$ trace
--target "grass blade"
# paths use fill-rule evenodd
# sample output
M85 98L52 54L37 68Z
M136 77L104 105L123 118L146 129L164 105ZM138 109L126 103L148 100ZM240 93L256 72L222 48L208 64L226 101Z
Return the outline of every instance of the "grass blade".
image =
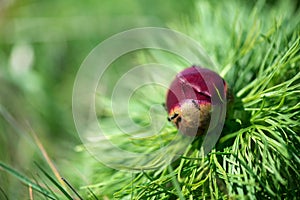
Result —
M69 200L73 200L73 199L67 191L53 178L41 167L35 162L35 163L37 166L48 179L62 192Z
M22 182L28 186L31 186L33 190L34 190L43 194L49 198L51 199L55 199L55 197L48 191L42 187L36 184L26 177L14 169L9 166L5 164L0 161L0 168L4 169L7 172L14 176Z

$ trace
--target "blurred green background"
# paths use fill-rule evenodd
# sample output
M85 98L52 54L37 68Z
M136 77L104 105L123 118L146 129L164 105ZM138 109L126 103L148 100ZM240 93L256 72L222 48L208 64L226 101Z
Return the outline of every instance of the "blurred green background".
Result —
M93 0L82 1L58 0L51 1L23 0L12 1L8 0L0 0L0 160L30 177L34 177L37 170L34 161L46 166L40 152L29 133L33 131L39 137L48 153L62 174L76 186L84 185L84 179L88 179L88 171L82 164L82 155L74 151L76 145L81 144L75 128L72 116L72 89L76 74L83 60L94 47L102 41L112 35L136 27L153 26L166 27L170 21L174 22L189 18L195 1L166 1L126 0L122 1L112 0L97 1ZM20 183L17 179L0 170L0 200L6 195L11 199L28 198L28 188Z

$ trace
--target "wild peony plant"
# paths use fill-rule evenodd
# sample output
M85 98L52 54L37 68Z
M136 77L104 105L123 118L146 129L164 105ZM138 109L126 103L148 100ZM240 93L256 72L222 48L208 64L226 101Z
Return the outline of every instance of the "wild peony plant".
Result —
M200 42L219 68L219 73L225 79L232 91L234 98L234 103L228 107L226 122L221 137L213 150L206 157L200 147L200 140L195 140L178 160L167 167L159 170L131 174L120 172L115 172L111 181L103 182L96 178L100 183L93 188L100 193L108 196L112 195L117 198L152 199L238 199L285 198L290 199L299 197L300 177L300 160L299 155L300 135L300 105L299 101L300 81L300 39L299 35L300 27L300 18L299 14L290 1L281 2L271 5L259 1L255 4L232 1L199 1L194 11L195 19L171 23L171 28L184 32ZM170 113L169 119L176 122L171 106L167 104L167 108ZM152 56L156 57L158 61L171 59L154 53ZM171 127L165 131L167 135L175 131ZM114 185L114 189L109 189L110 185ZM117 181L116 177L124 177Z
M90 174L89 184L80 183L82 189L76 191L65 179L57 181L38 165L38 167L51 183L41 184L31 180L1 162L0 167L18 178L29 187L29 191L34 190L51 199L60 199L64 197L68 199L102 199L217 199L297 199L300 195L300 97L300 13L295 1L268 1L246 2L230 0L226 1L206 1L197 1L195 8L191 12L194 16L187 18L183 17L182 21L170 22L169 27L187 34L201 44L216 66L216 76L224 80L221 91L221 97L228 93L227 86L234 101L228 104L225 124L218 142L208 154L203 151L201 135L206 127L198 124L196 128L200 136L184 149L183 155L170 164L153 170L135 169L131 172L112 169L97 162L92 162L88 156L81 160ZM210 105L210 93L206 93L200 84L200 93L193 98L195 102L170 99L165 90L155 86L150 90L145 89L133 94L131 105L133 111L131 119L142 126L150 124L152 118L158 110L153 109L152 116L146 114L152 104L162 103L167 99L165 118L169 118L175 124L167 123L158 135L151 136L147 135L148 128L136 134L142 137L133 137L121 133L110 118L113 114L109 107L111 102L104 96L100 96L97 101L101 106L97 107L100 119L105 122L102 128L113 135L108 135L114 145L126 150L133 150L137 153L155 151L172 141L178 132L177 127L184 133L188 123L182 123L179 117L186 112L183 108L193 112ZM150 52L150 54L139 57L142 62L150 57L161 63L165 63L177 70L186 72L188 65L165 53ZM76 151L85 152L85 148L78 146ZM45 157L48 157L40 144L39 146ZM111 85L106 85L102 90L108 90ZM158 157L154 164L159 163L162 159ZM115 77L109 77L111 84ZM199 81L187 81L194 84ZM107 147L106 152L112 151Z

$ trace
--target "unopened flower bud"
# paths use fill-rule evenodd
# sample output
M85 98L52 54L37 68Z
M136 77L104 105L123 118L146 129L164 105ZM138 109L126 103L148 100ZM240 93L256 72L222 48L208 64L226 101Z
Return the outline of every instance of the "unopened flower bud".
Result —
M196 136L203 135L207 130L211 120L211 113L214 109L214 107L221 107L220 105L224 104L224 100L226 100L227 86L226 82L215 72L209 69L193 66L178 73L171 84L167 93L166 104L167 110L169 115L168 120L174 123L181 133L187 135Z

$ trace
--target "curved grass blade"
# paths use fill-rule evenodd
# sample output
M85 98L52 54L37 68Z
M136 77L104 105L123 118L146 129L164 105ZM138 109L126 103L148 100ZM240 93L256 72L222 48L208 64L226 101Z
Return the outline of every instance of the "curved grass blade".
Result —
M72 196L70 196L70 195L57 181L53 178L40 166L35 162L35 163L37 166L48 179L62 192L69 200L73 200Z
M28 186L31 186L33 190L37 191L51 199L56 199L49 191L42 187L36 184L29 179L23 175L21 174L17 171L9 166L5 164L0 161L0 168L4 169L7 172L14 176L22 182Z
M75 194L80 200L84 200L83 199L75 189L66 179L62 177L61 179L67 184L67 185Z

